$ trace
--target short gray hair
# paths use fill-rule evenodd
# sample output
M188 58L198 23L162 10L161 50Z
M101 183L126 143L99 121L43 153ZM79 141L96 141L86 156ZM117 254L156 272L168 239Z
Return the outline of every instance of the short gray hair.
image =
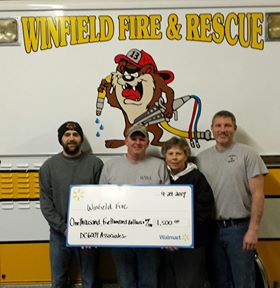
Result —
M191 155L191 150L186 139L177 137L175 137L175 136L171 138L164 143L161 149L162 154L165 155L169 149L170 149L175 146L175 147L179 147L184 153L187 157L190 157Z
M226 110L222 110L216 113L215 114L212 119L212 126L213 124L215 119L218 117L230 118L236 127L236 119L233 113Z

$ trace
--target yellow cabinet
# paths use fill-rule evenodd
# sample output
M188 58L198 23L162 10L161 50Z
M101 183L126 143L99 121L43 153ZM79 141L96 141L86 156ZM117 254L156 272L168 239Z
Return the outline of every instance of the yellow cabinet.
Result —
M19 244L0 244L0 287L2 283L3 284L32 283L36 282L45 283L49 283L51 279L49 260L49 243L21 243Z

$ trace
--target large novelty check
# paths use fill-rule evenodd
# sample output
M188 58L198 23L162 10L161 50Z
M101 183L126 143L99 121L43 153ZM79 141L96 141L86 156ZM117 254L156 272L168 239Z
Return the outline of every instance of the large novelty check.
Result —
M76 186L71 186L67 226L67 246L136 247L193 247L193 197L192 186L186 185L125 185L121 186L115 185L78 185Z

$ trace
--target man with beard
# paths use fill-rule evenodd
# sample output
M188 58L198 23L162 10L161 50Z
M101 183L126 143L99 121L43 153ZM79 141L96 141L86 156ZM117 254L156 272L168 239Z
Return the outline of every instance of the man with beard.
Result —
M81 127L77 122L67 121L58 128L58 139L63 148L62 152L53 156L44 163L40 170L40 199L41 211L48 222L50 227L50 256L52 279L52 288L61 288L66 287L70 278L70 266L73 259L76 259L80 266L81 277L84 288L91 288L96 287L95 266L95 253L94 249L85 249L74 247L66 247L66 230L67 212L69 197L70 185L81 184L98 184L103 164L100 159L93 155L83 153L81 147L83 140L83 131Z

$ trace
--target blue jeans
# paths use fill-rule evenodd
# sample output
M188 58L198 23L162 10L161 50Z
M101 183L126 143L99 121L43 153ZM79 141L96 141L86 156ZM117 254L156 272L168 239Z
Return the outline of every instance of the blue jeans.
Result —
M242 247L244 236L248 228L248 223L241 223L227 227L217 227L213 233L212 244L210 248L210 273L211 287L220 288L255 288L255 280L254 251L243 251Z
M112 251L113 259L116 267L118 280L120 288L157 288L158 282L159 256L159 249L145 248L113 248Z
M52 288L63 288L67 286L71 280L71 265L73 260L76 260L80 269L81 278L82 280L83 288L92 288L96 287L95 262L95 249L88 249L74 248L66 247L66 240L65 236L51 229L50 232L50 256L51 264L52 284Z

